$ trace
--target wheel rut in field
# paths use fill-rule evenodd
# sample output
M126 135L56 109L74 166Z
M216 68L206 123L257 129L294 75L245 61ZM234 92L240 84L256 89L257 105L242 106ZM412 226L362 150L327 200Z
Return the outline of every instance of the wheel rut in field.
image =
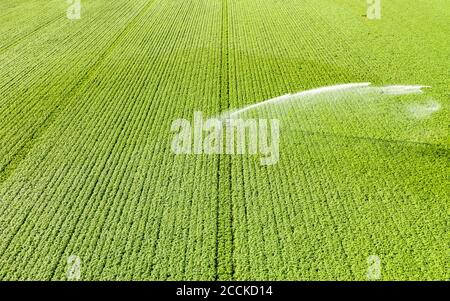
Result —
M9 43L0 47L0 54L19 44L19 43L28 38L31 37L39 32L43 29L58 21L63 19L65 17L63 16L59 16L57 17L52 19L39 26L33 30L28 32L23 35L16 38L16 39Z
M216 280L232 280L234 276L233 255L234 246L233 223L233 208L231 190L232 192L232 184L231 177L232 163L229 157L225 155L218 155L217 186L217 228L216 251ZM221 111L230 109L229 64L229 18L228 0L222 0L222 20L221 53L221 81L220 99L221 97L220 108Z

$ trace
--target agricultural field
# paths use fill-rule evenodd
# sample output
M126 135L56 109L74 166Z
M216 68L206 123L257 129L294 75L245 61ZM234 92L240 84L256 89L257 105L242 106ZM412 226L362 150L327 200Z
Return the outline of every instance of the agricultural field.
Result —
M1 0L0 13L0 280L450 280L450 0L381 0L381 15L372 20L365 0L80 0L81 11L62 0ZM261 155L193 152L174 153L172 123L180 119L194 121L197 111L208 117L237 115L242 119L279 121L277 160L261 165Z

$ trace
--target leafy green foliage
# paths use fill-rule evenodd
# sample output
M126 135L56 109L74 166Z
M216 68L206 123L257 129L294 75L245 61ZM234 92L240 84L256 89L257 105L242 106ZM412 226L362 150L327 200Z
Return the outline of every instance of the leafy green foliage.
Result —
M449 279L448 259L449 147L448 108L449 1L442 0L422 2L384 1L381 20L369 20L364 17L365 1L189 0L82 1L82 17L76 21L65 18L65 1L40 1L2 0L0 12L0 280L26 279L67 280L67 258L74 254L81 259L81 279L156 280L272 280L366 279L368 255L377 255L381 259L382 279ZM322 86L352 82L372 82L377 85L416 84L432 86L420 98L410 95L373 101L352 96L339 102L325 100L311 106L273 107L251 113L281 119L282 127L279 164L261 167L257 156L197 155L175 156L170 149L170 124L176 118L191 118L195 110L212 115L278 96ZM439 109L428 117L427 104L439 103Z

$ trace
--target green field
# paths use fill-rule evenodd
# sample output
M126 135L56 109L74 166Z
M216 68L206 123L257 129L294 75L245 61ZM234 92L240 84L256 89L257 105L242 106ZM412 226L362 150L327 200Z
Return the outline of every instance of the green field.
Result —
M62 0L1 0L0 13L0 280L67 280L68 256L77 256L81 262L80 280L367 280L371 265L370 255L379 258L382 280L450 280L450 2L446 0L381 0L381 19L368 19L366 0L81 0L81 19L71 21L66 15L68 4ZM255 118L277 118L281 124L278 163L262 166L258 155L197 154L177 155L171 150L173 121L180 118L191 120L197 110L210 117L280 96L338 84L371 82L373 90L319 95L270 104L247 112ZM420 94L394 95L376 89L396 85L425 85Z

